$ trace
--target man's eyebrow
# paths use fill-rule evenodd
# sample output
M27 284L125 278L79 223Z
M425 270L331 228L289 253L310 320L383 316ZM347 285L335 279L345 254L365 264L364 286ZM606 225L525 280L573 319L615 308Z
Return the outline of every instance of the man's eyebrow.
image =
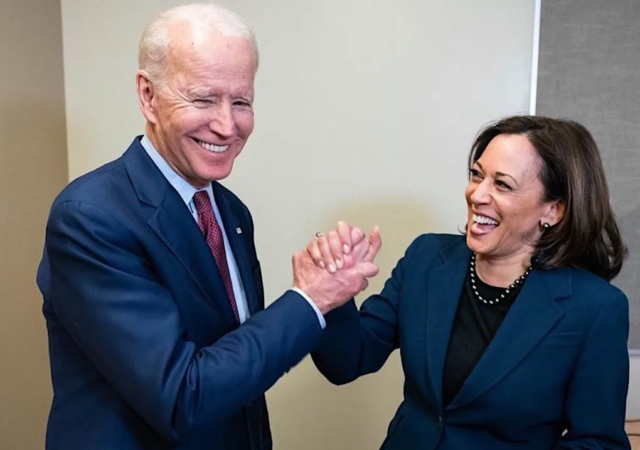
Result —
M216 95L214 91L212 89L204 87L195 87L193 88L188 90L188 93L195 96L200 97L209 97L214 96Z

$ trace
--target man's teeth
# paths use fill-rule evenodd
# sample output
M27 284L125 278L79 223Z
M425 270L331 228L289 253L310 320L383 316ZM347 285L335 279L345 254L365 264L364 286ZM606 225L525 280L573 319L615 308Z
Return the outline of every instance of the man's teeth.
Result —
M484 224L493 225L497 226L500 223L490 218L474 214L473 217L474 222L477 223Z
M221 146L219 146L211 144L201 141L197 141L200 146L205 149L211 152L220 153L225 151L228 149L229 145Z

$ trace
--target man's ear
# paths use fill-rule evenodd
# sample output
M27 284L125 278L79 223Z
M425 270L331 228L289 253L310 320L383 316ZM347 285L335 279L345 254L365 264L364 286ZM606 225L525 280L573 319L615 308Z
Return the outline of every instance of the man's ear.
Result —
M560 200L556 200L548 203L545 214L542 219L542 222L548 223L550 226L554 226L563 218L566 210L566 206L565 202Z
M157 124L157 112L156 108L157 102L157 87L150 80L147 72L143 70L138 70L136 73L136 90L140 109L148 123Z

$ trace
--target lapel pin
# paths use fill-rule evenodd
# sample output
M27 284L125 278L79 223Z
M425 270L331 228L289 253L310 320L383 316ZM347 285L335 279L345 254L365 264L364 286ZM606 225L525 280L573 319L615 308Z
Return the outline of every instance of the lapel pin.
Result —
M237 234L240 234L238 235L242 234L242 229L239 227L237 227L236 230Z

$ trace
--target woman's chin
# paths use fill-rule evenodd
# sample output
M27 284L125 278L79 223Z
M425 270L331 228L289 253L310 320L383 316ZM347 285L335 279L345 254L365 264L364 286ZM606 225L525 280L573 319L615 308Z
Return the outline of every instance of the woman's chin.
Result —
M493 246L492 244L493 239L490 239L491 236L486 234L475 234L468 231L466 239L467 245L470 250L478 254L483 254L488 253Z

